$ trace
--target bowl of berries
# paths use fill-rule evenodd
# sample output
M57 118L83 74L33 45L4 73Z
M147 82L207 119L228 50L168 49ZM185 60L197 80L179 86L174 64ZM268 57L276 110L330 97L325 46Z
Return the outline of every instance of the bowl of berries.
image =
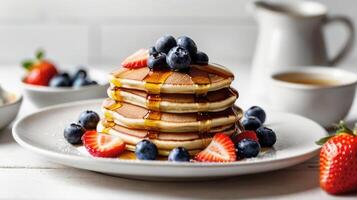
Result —
M25 97L29 99L32 103L38 107L43 107L63 103L80 100L92 99L106 97L106 90L109 86L106 73L99 70L80 68L76 69L71 72L65 71L61 71L50 61L44 58L44 51L37 51L35 59L26 60L21 64L26 69L27 73L21 82L24 90Z

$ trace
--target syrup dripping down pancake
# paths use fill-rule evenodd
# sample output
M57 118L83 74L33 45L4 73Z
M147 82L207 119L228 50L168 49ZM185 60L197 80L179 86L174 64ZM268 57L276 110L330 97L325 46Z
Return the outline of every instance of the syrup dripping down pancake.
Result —
M238 97L238 92L231 88L226 88L219 90L207 93L207 96L197 96L193 94L149 94L144 91L129 89L109 88L107 92L109 97L114 100L128 103L152 110L157 111L175 113L182 113L205 112L215 112L224 110L232 106Z
M227 69L216 64L209 64L205 66L192 65L189 72L185 73L170 71L150 71L147 67L136 69L130 69L122 68L112 73L111 73L109 82L111 83L112 87L117 87L122 88L133 89L145 91L151 94L169 93L182 94L205 94L211 91L215 91L220 89L229 87L234 78L233 74Z
M108 99L103 102L102 110L105 116L109 121L113 121L117 124L130 128L151 130L167 132L204 132L212 128L227 125L233 125L242 117L242 113L241 109L235 107L231 107L225 110L218 112L200 113L167 113L149 110L141 107L123 102L119 103L111 99Z

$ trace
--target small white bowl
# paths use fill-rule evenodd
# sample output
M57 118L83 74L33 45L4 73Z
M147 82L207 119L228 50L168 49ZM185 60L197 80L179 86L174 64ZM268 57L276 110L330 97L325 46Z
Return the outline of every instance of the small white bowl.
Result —
M53 88L55 87L41 86L33 85L22 82L22 84L24 91L25 97L29 99L32 103L38 107L42 107L75 101L91 99L102 98L106 97L107 95L106 91L109 86L108 80L108 76L105 72L93 69L88 69L87 71L91 79L97 81L99 85L93 85L85 86L78 88L63 87Z
M329 67L313 66L309 66L307 67L299 67L285 71L281 71L273 74L270 78L270 85L269 96L272 109L282 111L295 113L309 118L317 122L323 126L328 127L344 119L347 115L352 105L354 99L357 81L357 75L351 72L339 69ZM308 74L311 78L336 80L335 84L325 85L319 85L295 83L281 80L282 77L292 73Z
M8 102L5 104L0 106L0 130L1 130L11 123L16 117L18 113L23 99L21 94L12 92L6 92L8 93L8 97L7 97L9 102Z

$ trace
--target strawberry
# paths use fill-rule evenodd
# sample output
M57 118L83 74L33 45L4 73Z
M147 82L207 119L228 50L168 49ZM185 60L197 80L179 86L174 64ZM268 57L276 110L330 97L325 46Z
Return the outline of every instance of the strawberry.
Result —
M317 142L319 144L323 144L322 148L320 152L320 185L322 189L331 194L339 194L357 190L357 130L353 131L346 127L346 126L342 121L339 125L339 129L336 134L328 137L324 138Z
M86 131L84 135L82 137L82 141L84 145L87 150L92 156L99 157L115 157L122 153L125 149L125 144L123 140L118 137L113 136L106 134L99 133L96 131Z
M244 132L240 133L237 135L232 139L235 144L238 144L241 140L246 139L250 139L255 141L258 142L258 138L255 132L256 131L252 131L246 130L247 131L242 131Z
M44 51L38 51L36 54L36 59L34 60L28 60L24 61L22 65L29 72L26 77L25 76L24 82L29 84L46 86L50 83L49 82L58 72L56 68L52 63L47 60L43 59L44 55Z
M133 69L145 67L147 66L147 61L149 57L149 53L147 49L141 49L131 55L122 62L122 66L126 68Z
M216 133L211 142L204 150L200 152L195 156L195 160L201 162L232 162L236 160L236 156L234 143L232 141L229 136L228 136L223 133Z

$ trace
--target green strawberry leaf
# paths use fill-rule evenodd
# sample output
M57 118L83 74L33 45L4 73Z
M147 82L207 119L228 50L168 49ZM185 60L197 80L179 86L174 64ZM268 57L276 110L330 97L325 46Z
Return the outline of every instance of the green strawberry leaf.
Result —
M30 70L31 66L33 65L33 61L31 60L24 60L22 63L22 65L25 69Z
M341 120L337 126L336 134L345 133L353 135L353 131L347 126L345 122Z
M38 60L42 60L44 57L44 51L42 50L38 50L36 53L36 59Z
M314 143L318 144L316 145L322 145L327 142L330 138L334 137L336 135L329 135L331 136L324 137Z
M336 129L336 131L335 133L330 135L326 137L324 137L319 140L315 142L318 145L322 145L328 141L331 138L335 136L346 134L354 136L357 136L357 122L355 125L354 129L352 130L347 126L345 122L341 120L339 123L339 124L334 125Z

